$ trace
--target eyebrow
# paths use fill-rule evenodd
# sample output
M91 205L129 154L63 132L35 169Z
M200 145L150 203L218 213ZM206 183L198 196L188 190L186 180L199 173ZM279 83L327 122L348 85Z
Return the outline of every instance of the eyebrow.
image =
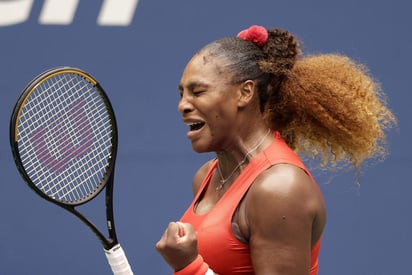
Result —
M197 87L208 87L209 85L203 82L199 81L192 81L194 82L190 82L186 85L185 86L187 89L192 90ZM184 87L184 85L180 84L179 83L178 89L179 91L183 91Z

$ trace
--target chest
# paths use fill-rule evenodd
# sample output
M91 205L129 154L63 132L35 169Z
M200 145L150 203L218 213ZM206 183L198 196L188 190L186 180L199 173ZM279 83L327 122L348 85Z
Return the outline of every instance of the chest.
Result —
M233 205L232 210L221 207L220 201L215 202L212 200L201 200L193 211L187 211L181 220L184 222L190 222L195 228L198 240L198 248L199 252L214 271L220 274L253 274L253 269L250 256L250 249L247 243L241 241L239 237L240 233L238 224L239 214L236 205ZM202 214L199 213L199 208L206 212Z

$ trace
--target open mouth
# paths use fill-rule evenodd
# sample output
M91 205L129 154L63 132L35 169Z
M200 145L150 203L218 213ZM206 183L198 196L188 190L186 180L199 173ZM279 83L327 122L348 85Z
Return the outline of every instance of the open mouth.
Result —
M194 122L196 123L192 123L188 124L190 131L195 131L200 129L206 124L203 122Z

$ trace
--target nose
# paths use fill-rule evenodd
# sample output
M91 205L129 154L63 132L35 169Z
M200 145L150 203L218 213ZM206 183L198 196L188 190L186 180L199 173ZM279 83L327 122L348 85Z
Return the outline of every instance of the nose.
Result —
M193 110L193 106L185 95L182 95L179 101L178 106L178 111L183 114L191 112Z

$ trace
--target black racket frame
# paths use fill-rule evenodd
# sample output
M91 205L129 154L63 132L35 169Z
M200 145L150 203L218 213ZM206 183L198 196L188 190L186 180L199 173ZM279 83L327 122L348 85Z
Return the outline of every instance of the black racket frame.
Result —
M47 70L40 74L27 84L17 101L13 110L10 122L10 141L13 157L18 170L28 186L44 199L67 210L76 216L88 226L95 234L101 242L104 248L108 250L115 246L118 242L116 234L114 219L113 202L113 191L115 164L117 155L118 139L117 123L114 111L111 103L106 93L94 77L80 69L68 66L63 66ZM36 88L41 83L45 80L62 73L73 73L81 76L94 85L105 103L108 113L111 118L112 138L112 149L105 175L95 192L95 195L80 201L73 203L64 203L48 196L36 187L28 175L22 163L18 148L18 119L26 100ZM105 187L105 192L106 223L108 231L108 238L103 234L99 230L96 226L74 207L84 204L97 196Z

